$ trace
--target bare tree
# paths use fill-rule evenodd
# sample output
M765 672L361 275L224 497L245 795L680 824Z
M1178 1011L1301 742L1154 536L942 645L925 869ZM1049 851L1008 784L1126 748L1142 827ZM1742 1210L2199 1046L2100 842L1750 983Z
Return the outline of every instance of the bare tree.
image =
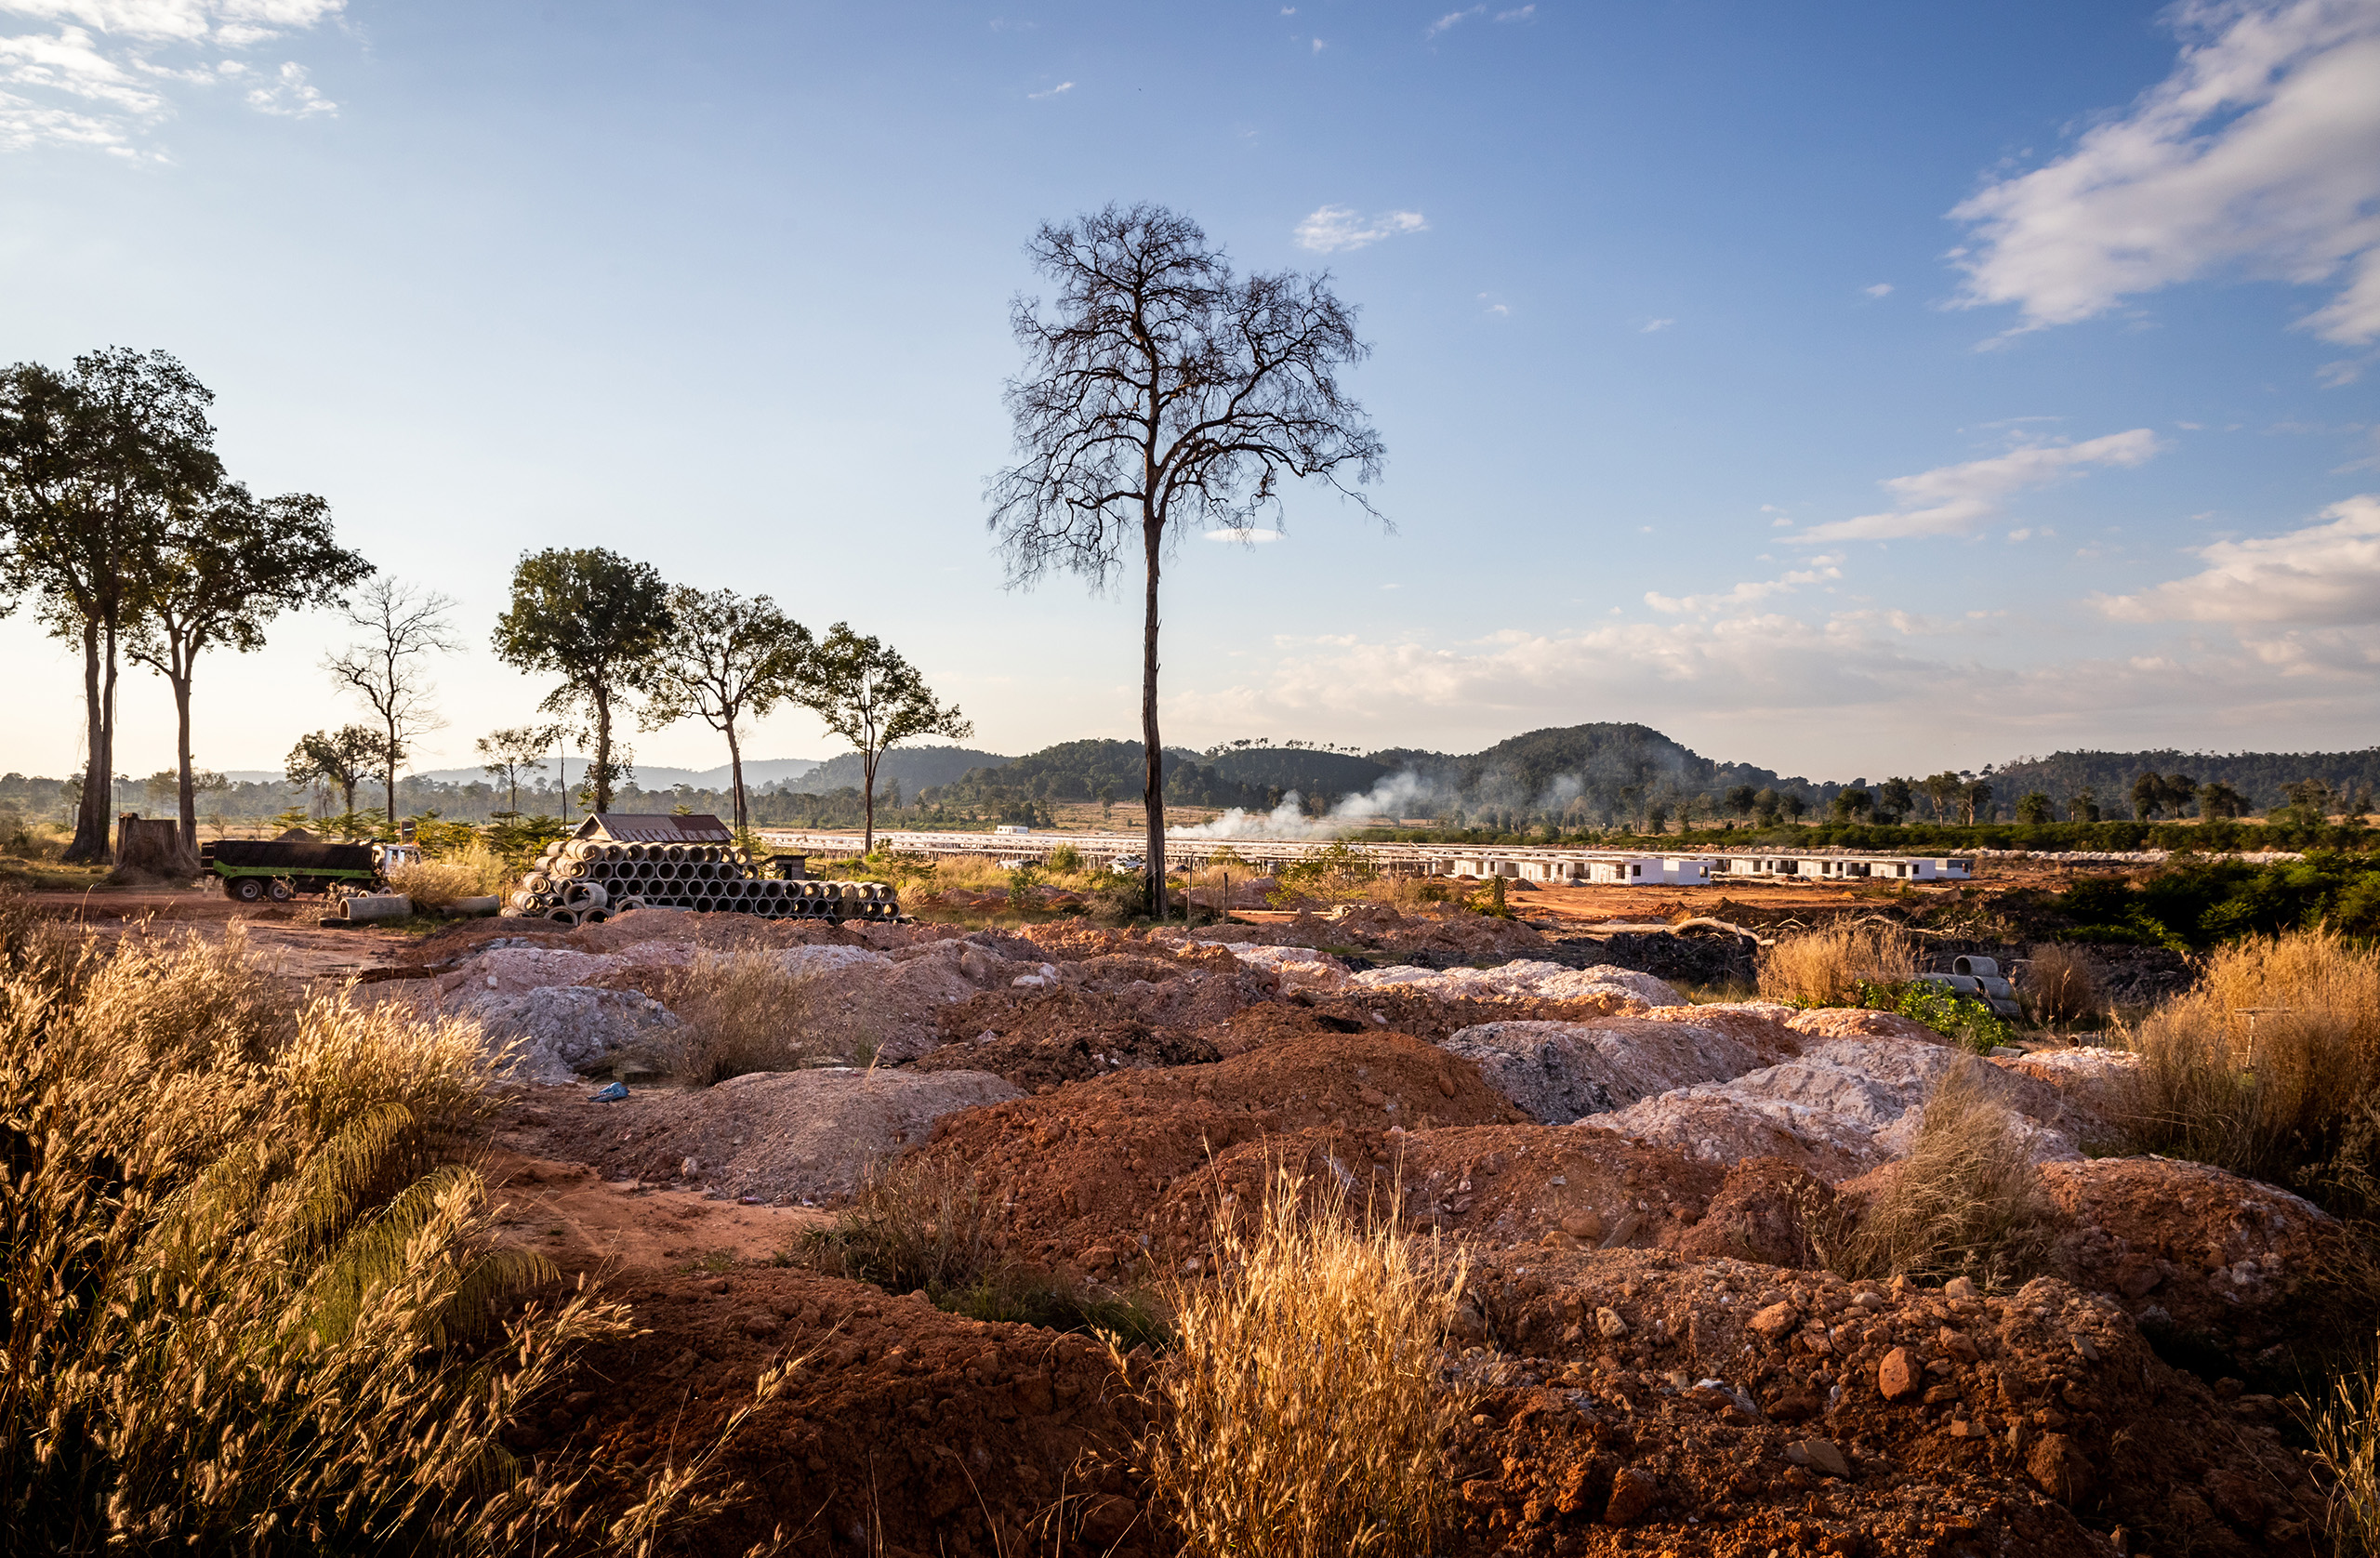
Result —
M198 654L218 643L249 654L263 647L263 626L284 611L337 603L342 593L373 572L371 563L335 543L327 504L312 495L294 494L258 502L240 483L228 483L172 514L159 543L161 557L147 612L130 640L129 657L167 678L177 710L178 812L182 846L196 865L196 788L192 764L192 686Z
M646 729L656 729L694 714L725 736L731 752L734 823L739 832L747 826L747 809L737 728L744 717L759 719L797 690L813 643L809 629L787 616L767 595L747 600L728 590L704 592L681 587L671 589L668 608L677 626L653 665L643 719Z
M561 736L561 726L552 723L499 729L476 742L483 772L507 785L509 814L518 815L518 782L522 772L540 767L544 750Z
M416 735L443 725L430 703L431 691L422 662L430 655L458 649L444 615L456 603L441 593L382 575L366 584L344 614L362 640L324 662L335 681L349 690L374 711L383 730L388 825L391 838L397 834L397 776L407 746Z
M1368 353L1355 333L1355 311L1332 295L1329 277L1285 272L1239 277L1194 221L1160 206L1136 204L1042 226L1027 248L1037 269L1058 288L1052 303L1020 296L1012 304L1012 325L1027 363L1004 390L1019 459L989 482L990 521L1014 585L1033 585L1052 569L1076 573L1104 588L1136 546L1144 574L1143 710L1147 886L1152 913L1165 916L1164 770L1157 706L1161 561L1184 528L1210 525L1245 535L1262 515L1277 512L1283 477L1317 479L1379 518L1367 498L1348 486L1376 480L1384 451L1358 404L1342 394L1336 374Z

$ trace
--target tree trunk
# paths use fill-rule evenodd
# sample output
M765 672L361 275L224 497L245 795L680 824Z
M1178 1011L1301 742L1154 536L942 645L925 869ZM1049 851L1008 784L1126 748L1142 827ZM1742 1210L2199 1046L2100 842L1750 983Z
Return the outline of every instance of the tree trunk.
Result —
M191 746L191 679L189 675L169 673L177 707L178 730L177 745L178 816L182 847L194 860L197 849L195 804Z
M355 780L350 779L343 782L342 787L343 793L344 813L351 818L354 812L354 796L357 786Z
M735 828L740 832L747 828L747 812L745 785L741 768L740 750L733 719L726 721L725 732L731 751L732 780L734 795L733 806Z
M110 858L107 811L112 793L100 707L98 624L94 621L84 625L85 680L86 702L86 767L73 838L61 858L68 863L106 864Z
M594 759L595 772L590 812L594 814L608 812L611 809L612 772L609 757L611 746L610 719L607 695L604 688L599 683L590 692L596 718L596 747Z
M397 842L401 837L398 828L396 794L400 759L400 746L397 723L393 718L388 721L388 744L385 755L386 768L385 775L387 802L386 820L390 842Z
M874 796L877 766L881 751L871 753L863 751L864 781L864 856L872 852Z
M1144 519L1145 574L1143 711L1145 770L1144 791L1148 901L1153 918L1160 922L1166 919L1164 780L1157 707L1158 640L1159 623L1158 600L1161 535L1153 515Z

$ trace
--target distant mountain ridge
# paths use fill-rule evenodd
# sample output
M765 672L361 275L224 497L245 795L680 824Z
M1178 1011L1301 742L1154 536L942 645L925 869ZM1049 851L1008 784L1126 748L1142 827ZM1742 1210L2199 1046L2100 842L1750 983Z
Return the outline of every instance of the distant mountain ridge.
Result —
M2227 754L2188 753L2170 748L2122 753L2090 750L2055 752L2047 757L2021 758L1989 773L1998 799L2009 803L2029 791L2043 792L2059 809L2083 787L2090 787L2102 809L2128 810L2131 785L2141 773L2185 774L2201 785L2215 781L2229 785L2254 806L2268 807L2283 801L2283 784L2317 778L2342 791L2380 786L2380 746L2352 751L2299 753L2240 752Z

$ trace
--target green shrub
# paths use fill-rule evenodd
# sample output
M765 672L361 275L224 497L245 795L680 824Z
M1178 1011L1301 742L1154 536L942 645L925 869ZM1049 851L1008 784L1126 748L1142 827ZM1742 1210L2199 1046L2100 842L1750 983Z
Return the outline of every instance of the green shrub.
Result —
M1887 984L1862 982L1858 988L1859 1004L1867 1009L1894 1012L1918 1023L1977 1054L1987 1054L1996 1047L2013 1045L2016 1035L2012 1027L1981 1000L1925 981Z

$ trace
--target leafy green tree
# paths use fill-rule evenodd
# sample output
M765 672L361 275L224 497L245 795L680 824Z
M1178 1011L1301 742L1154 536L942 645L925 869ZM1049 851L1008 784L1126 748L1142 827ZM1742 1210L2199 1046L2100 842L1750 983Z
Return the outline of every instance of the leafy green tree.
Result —
M2229 784L2215 780L2201 786L2198 797L2202 816L2209 820L2236 819L2245 814L2249 808L2247 800Z
M2162 777L2154 772L2144 772L2135 778L2131 788L2130 799L2135 818L2143 822L2156 819L2163 813L2166 799L2167 788Z
M558 714L583 712L590 720L596 746L587 779L591 811L609 811L613 787L628 771L614 755L614 712L628 693L650 686L656 660L675 629L667 587L654 568L602 548L553 548L522 557L513 574L511 606L498 620L493 642L499 659L525 672L559 675L562 681L540 706Z
M2069 820L2075 822L2095 823L2101 820L2101 812L2093 787L2085 786L2076 792L2069 803Z
M308 787L336 787L342 793L344 814L355 812L355 790L388 763L389 750L383 734L367 726L350 723L336 732L315 732L300 737L285 761L284 774L293 785ZM403 754L400 750L396 759L401 764Z
M1873 796L1864 786L1855 784L1838 791L1831 803L1830 809L1835 820L1840 823L1854 823L1863 818L1873 806Z
M109 857L118 654L123 640L143 615L162 566L158 543L176 510L214 489L220 473L206 412L213 396L181 363L167 354L112 348L78 356L69 373L24 362L0 372L0 594L33 596L40 617L54 636L80 640L83 648L87 764L66 861L104 863Z
M192 687L197 657L206 649L223 643L245 654L262 648L265 626L283 612L335 604L374 571L369 561L335 543L327 503L312 495L292 494L258 502L239 482L222 482L199 501L175 510L157 543L160 562L144 613L129 641L129 657L165 676L172 688L177 716L178 813L183 847L196 850L196 788L192 764Z
M1798 792L1787 791L1780 794L1778 798L1779 808L1788 818L1797 824L1808 808L1808 803L1805 798Z
M2044 792L2031 791L2021 797L2016 805L2016 822L2029 825L2045 825L2054 820L2054 810L2049 797Z
M1961 804L1965 781L1955 772L1944 771L1926 778L1920 786L1928 799L1934 821L1948 822Z
M1249 534L1260 517L1277 513L1285 479L1316 479L1374 512L1357 487L1377 479L1384 451L1358 404L1342 393L1337 376L1369 351L1355 334L1355 312L1333 295L1327 276L1258 272L1242 279L1193 220L1158 205L1139 205L1088 213L1066 224L1044 224L1028 246L1036 267L1058 290L1051 305L1020 296L1012 305L1012 326L1027 363L1005 390L1019 459L990 482L991 521L1014 583L1032 585L1052 570L1075 572L1103 588L1136 548L1144 576L1142 709L1146 865L1151 912L1165 918L1164 766L1157 709L1159 585L1163 558L1187 528Z
M1728 814L1748 818L1753 812L1759 792L1752 785L1739 785L1728 788L1724 796Z
M790 700L814 712L833 733L851 743L862 760L865 815L863 853L872 852L877 770L883 753L894 745L921 735L939 734L957 741L972 735L973 728L956 706L941 707L917 670L905 658L873 636L857 636L846 623L837 623L809 655L808 671L792 691Z
M1977 780L1964 784L1960 796L1963 822L1972 825L1979 821L1989 821L1992 813L1993 786L1988 782Z
M1881 809L1893 814L1896 819L1907 819L1915 808L1915 797L1914 782L1907 777L1890 777L1879 787L1878 799Z
M725 589L707 593L681 587L670 591L668 607L676 626L653 666L644 721L649 730L694 715L725 736L730 751L735 828L747 828L747 807L737 728L743 719L761 719L779 702L791 696L800 682L813 642L808 628L786 615L767 595L746 599Z

